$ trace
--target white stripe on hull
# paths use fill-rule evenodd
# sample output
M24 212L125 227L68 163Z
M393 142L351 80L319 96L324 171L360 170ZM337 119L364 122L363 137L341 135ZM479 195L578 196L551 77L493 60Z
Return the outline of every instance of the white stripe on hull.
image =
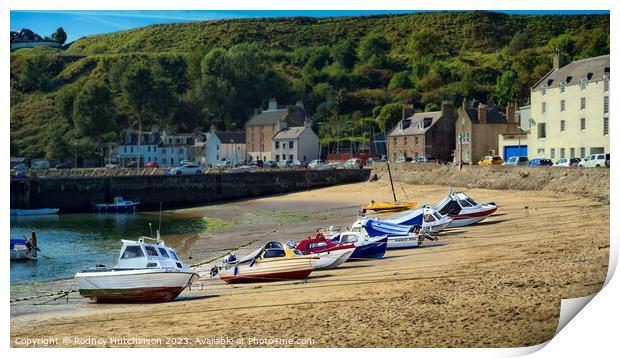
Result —
M79 289L128 289L158 287L184 287L188 284L194 273L190 272L163 272L149 273L148 270L131 270L136 272L127 271L113 272L116 274L104 273L77 273Z
M448 226L450 228L461 227L474 224L479 222L489 217L491 215L486 215L488 216L481 216L462 219L453 219Z
M257 261L250 267L249 263L244 263L237 266L237 274L234 276L234 265L223 269L220 273L220 277L229 277L249 275L254 275L252 276L271 274L283 272L295 272L299 271L312 270L318 261L318 257L308 257L308 258L272 260L264 262Z
M410 248L418 247L420 245L419 240L416 236L416 238L396 237L388 237L387 245L387 249Z

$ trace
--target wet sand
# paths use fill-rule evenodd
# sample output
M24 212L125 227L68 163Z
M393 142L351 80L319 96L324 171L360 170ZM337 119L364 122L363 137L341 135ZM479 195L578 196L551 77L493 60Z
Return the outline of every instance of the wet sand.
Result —
M551 339L558 325L560 299L589 295L600 289L606 277L609 251L609 205L587 199L547 192L474 189L465 189L478 202L494 201L501 206L495 215L477 225L447 230L437 242L426 242L422 248L388 251L384 259L348 262L336 269L315 272L305 281L228 285L205 275L190 291L186 291L174 302L162 304L93 304L73 292L65 298L43 304L49 297L11 303L11 346L22 346L15 341L24 338L59 338L52 346L129 346L220 347L243 346L384 347L514 347L538 344ZM230 249L245 246L236 251L240 256L267 241L301 240L318 229L333 225L345 227L354 222L361 204L371 201L391 201L390 185L383 180L361 183L179 211L177 215L199 215L219 220L221 228L198 238L189 249L192 263L211 262L198 267L203 274ZM447 187L403 185L408 198L419 203L434 204L446 196ZM68 289L75 285L70 281L60 281L27 293L44 293L61 284ZM123 338L155 339L150 341L118 341ZM405 200L401 185L397 184L397 196ZM16 289L10 296L20 296Z

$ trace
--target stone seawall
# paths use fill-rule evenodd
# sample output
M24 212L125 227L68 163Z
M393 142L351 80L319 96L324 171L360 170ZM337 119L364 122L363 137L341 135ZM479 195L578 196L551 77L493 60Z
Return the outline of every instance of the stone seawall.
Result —
M82 178L50 178L11 180L11 208L29 209L40 208L60 208L62 212L92 212L92 203L111 202L114 196L120 195L127 199L139 198L143 204L139 207L143 210L158 210L161 201L164 208L168 209L200 205L220 201L225 201L297 191L368 180L371 170L344 170L314 171L309 170L293 171L283 171L231 174L209 174L190 176L137 176Z
M393 180L411 184L429 184L459 187L469 187L495 189L522 190L543 190L584 196L603 202L609 202L610 178L610 172L608 168L584 168L538 167L486 166L465 166L460 170L455 166L430 164L404 163L390 164ZM372 172L383 180L389 180L386 163L374 163Z

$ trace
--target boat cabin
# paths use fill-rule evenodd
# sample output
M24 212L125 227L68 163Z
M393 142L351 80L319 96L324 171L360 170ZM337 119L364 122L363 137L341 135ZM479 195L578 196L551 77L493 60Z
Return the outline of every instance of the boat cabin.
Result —
M116 267L125 269L132 268L171 268L180 269L185 266L178 257L175 251L171 248L166 246L161 240L145 237L141 237L136 241L126 240L122 240L123 244ZM146 241L154 241L152 244Z
M440 214L445 215L456 215L460 213L462 209L469 208L477 207L480 205L463 193L456 193L452 194L447 198L438 206Z

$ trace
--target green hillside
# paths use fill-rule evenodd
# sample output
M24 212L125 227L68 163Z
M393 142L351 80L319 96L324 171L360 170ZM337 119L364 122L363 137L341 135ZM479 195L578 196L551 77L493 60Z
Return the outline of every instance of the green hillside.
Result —
M609 53L609 15L545 16L511 15L488 12L441 12L367 17L248 19L155 25L128 31L87 37L76 41L63 51L38 48L11 52L11 155L56 159L72 155L76 147L82 156L92 156L104 142L118 140L127 126L136 126L140 119L144 127L155 125L181 131L190 131L215 124L224 129L241 128L254 109L274 97L284 104L303 99L324 144L334 140L339 130L355 142L364 142L371 130L388 130L400 116L402 105L407 102L420 110L433 110L444 100L460 103L464 97L503 103L515 99L520 105L527 101L530 86L550 69L553 52L557 47L572 60Z

